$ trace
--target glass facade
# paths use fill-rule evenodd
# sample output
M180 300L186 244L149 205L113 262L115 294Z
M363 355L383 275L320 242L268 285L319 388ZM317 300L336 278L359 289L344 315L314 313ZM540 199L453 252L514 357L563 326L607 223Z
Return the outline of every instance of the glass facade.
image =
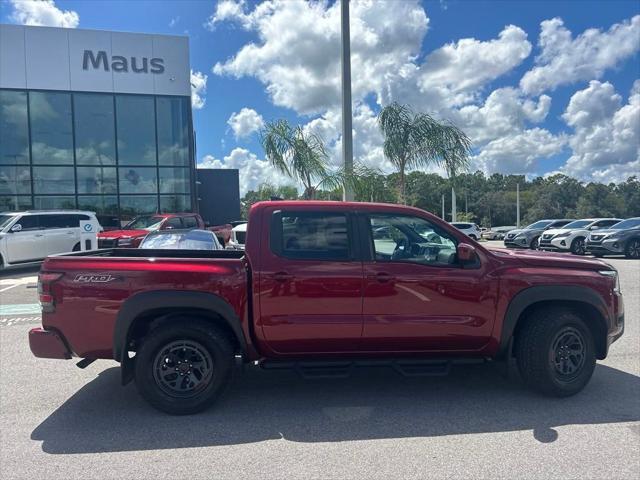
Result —
M104 227L114 227L138 214L193 210L194 156L192 145L191 106L189 97L38 91L0 90L0 211L30 209L77 208L95 211Z

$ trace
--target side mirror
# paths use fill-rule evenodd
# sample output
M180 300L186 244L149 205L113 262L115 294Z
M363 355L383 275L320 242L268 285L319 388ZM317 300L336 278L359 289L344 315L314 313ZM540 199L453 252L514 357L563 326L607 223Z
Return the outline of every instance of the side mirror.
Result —
M597 226L593 226L588 229L592 231L594 230L598 230L600 228Z
M21 224L17 223L13 225L10 230L12 232L19 232L23 229L22 228Z
M461 243L457 247L457 256L460 263L463 264L473 263L477 259L476 250L471 244Z

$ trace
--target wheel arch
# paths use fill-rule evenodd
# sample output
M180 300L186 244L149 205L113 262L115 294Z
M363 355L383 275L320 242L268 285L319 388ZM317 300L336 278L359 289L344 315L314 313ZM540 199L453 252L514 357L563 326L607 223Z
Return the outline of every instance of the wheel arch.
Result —
M129 366L128 348L132 340L140 338L157 322L170 321L175 318L187 316L200 318L212 322L228 334L237 350L241 353L246 352L247 343L243 333L240 320L231 305L223 298L215 294L202 292L164 290L139 293L131 297L124 302L117 315L113 338L113 351L114 359L120 362L123 367L123 381L128 380Z
M593 335L596 348L596 355L599 360L605 358L607 350L607 335L608 327L606 306L600 296L594 291L586 287L562 285L530 287L518 293L511 301L504 318L498 356L508 355L513 342L517 341L517 335L533 311L547 307L567 308L579 314L584 320Z

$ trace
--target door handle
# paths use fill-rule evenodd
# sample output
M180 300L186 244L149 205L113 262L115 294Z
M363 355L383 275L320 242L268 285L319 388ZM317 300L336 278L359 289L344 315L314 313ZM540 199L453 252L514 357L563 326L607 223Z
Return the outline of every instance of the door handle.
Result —
M387 283L395 279L394 278L393 276L386 272L380 272L375 275L370 276L369 278L374 279L381 283Z
M284 282L293 279L293 275L289 274L286 272L278 272L273 275L274 280L278 282Z

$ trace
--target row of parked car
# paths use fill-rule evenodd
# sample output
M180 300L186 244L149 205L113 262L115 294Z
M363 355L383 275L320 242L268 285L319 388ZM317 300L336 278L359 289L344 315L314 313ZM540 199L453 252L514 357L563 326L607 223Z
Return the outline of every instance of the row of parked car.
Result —
M242 221L211 227L206 226L203 220L198 214L190 213L163 214L143 215L135 218L120 229L105 231L102 227L98 228L97 238L98 248L195 249L199 250L243 249L246 233L246 222ZM22 266L39 262L49 255L81 250L80 221L88 221L100 225L94 212L72 210L54 211L32 211L0 213L0 269L16 266Z
M572 253L578 255L591 254L598 257L609 255L624 255L628 258L640 259L640 216L624 220L616 218L562 219L548 219L538 221L522 229L515 229L508 232L504 238L504 245L509 248L526 248L530 249Z

